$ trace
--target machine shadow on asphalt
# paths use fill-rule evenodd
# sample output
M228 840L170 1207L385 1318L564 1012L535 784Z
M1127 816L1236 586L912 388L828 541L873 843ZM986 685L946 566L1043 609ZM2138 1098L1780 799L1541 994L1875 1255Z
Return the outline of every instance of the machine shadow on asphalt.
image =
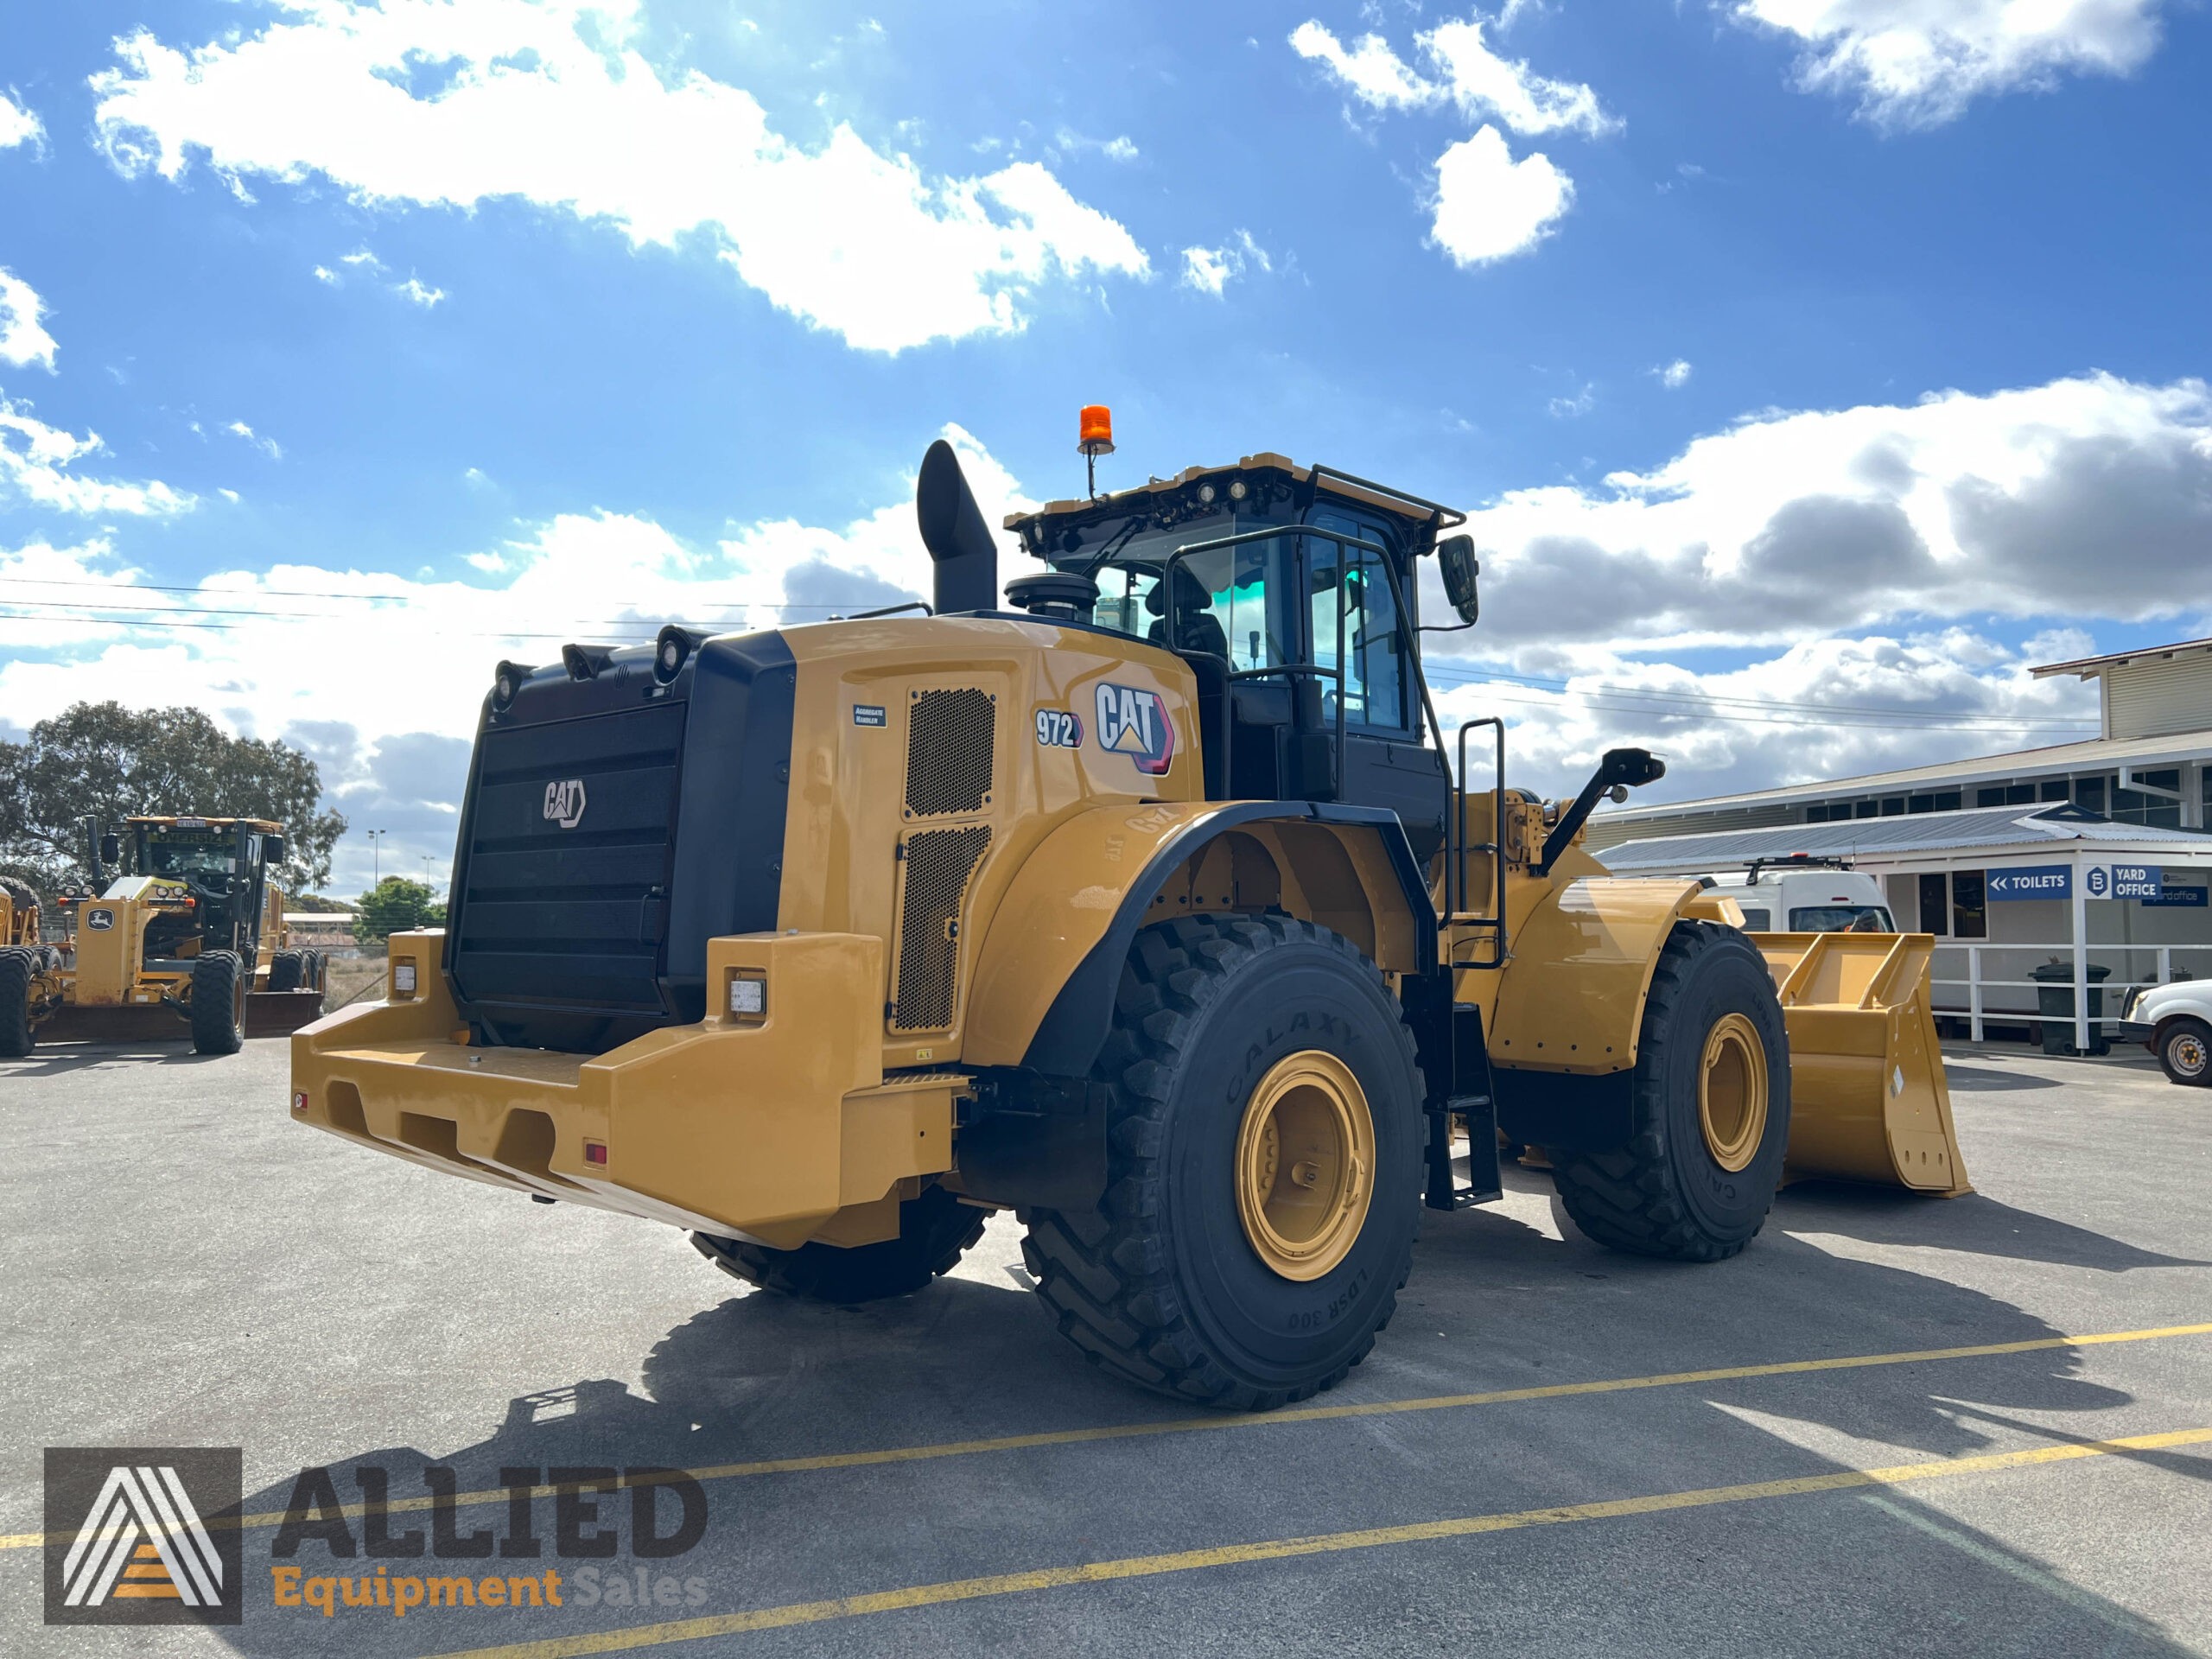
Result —
M2037 1419L2117 1412L2133 1395L2082 1378L2077 1349L2061 1346L1947 1363L1879 1365L1810 1378L1712 1382L1614 1396L1607 1414L1694 1414L1697 1446L1684 1463L1591 1470L1573 1450L1590 1427L1572 1401L1541 1400L1325 1422L1257 1418L1231 1433L1166 1431L1179 1444L1164 1459L1155 1437L946 1455L925 1465L931 1503L899 1522L915 1475L893 1465L707 1478L710 1528L683 1569L715 1586L704 1614L1086 1560L1090 1543L990 1518L1009 1486L1162 1482L1198 1486L1272 1467L1282 1491L1249 1493L1251 1538L1347 1524L1311 1471L1351 1453L1452 1472L1451 1515L1517 1510L1535 1490L1560 1503L1838 1471L1837 1437L1949 1459L2011 1443L2088 1443L2098 1431L2060 1433ZM957 1422L959 1440L1191 1418L1171 1403L1135 1397L1043 1336L1033 1300L991 1269L857 1310L753 1293L731 1297L676 1326L639 1361L640 1389L594 1377L518 1394L485 1440L454 1450L372 1447L327 1459L340 1501L359 1503L358 1467L385 1469L394 1497L421 1493L423 1465L450 1467L463 1494L497 1492L505 1471L579 1465L687 1468L873 1451L908 1443L893 1425ZM1994 1297L1940 1279L1825 1251L1792 1230L1919 1242L1910 1206L1856 1192L1818 1191L1784 1205L1753 1251L1710 1270L1624 1257L1491 1211L1429 1218L1390 1347L1322 1404L1417 1400L1436 1395L1792 1360L2062 1338L2053 1325ZM1789 1497L1669 1522L1646 1518L1580 1529L1573 1573L1599 1574L1621 1529L1663 1526L1879 1563L1885 1586L1958 1586L1957 1597L1926 1596L1928 1650L1976 1635L1964 1610L1999 1599L2019 1609L2021 1650L2168 1656L2186 1651L2136 1614L2060 1578L2031 1557L1894 1488L1877 1505L1827 1496ZM248 1537L249 1619L223 1636L243 1652L417 1654L609 1630L690 1615L635 1608L531 1611L525 1618L450 1609L407 1620L284 1614L268 1605L270 1529ZM1964 1213L1944 1206L1973 1248L1997 1249L2040 1222L2033 1257L2122 1269L2174 1262L1999 1205ZM801 1550L824 1488L887 1518L865 1550ZM1516 1539L1412 1545L1459 1553L1478 1578L1546 1568L1543 1542ZM309 1572L432 1572L436 1562L333 1560L312 1541L295 1558ZM907 1611L856 1639L881 1649L923 1637ZM505 1499L462 1508L458 1529L508 1528ZM247 1497L246 1514L282 1512L293 1493L289 1477ZM1145 1551L1234 1541L1145 1528ZM535 1505L545 1553L518 1571L556 1563L552 1498ZM1234 1463L1256 1436L1291 1446L1297 1455ZM2137 1451L2133 1460L2205 1478L2201 1461ZM392 1532L429 1525L419 1509L392 1516ZM969 1516L955 1537L938 1531L946 1513ZM602 1518L627 1516L627 1503L602 1500ZM1294 1572L1325 1583L1332 1568L1319 1563ZM1534 1194L1530 1172L1513 1171L1514 1188Z

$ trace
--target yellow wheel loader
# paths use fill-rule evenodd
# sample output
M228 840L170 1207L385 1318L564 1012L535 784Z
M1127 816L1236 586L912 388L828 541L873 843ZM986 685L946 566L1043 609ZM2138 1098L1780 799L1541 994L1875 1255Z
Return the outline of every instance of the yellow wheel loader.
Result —
M40 953L0 953L0 1056L25 1056L38 1039L122 1041L186 1035L201 1054L236 1053L247 1035L287 1034L321 1015L324 974L320 953L291 946L283 919L283 893L268 878L285 854L283 825L257 819L144 815L125 819L120 834L87 822L86 856L100 890L65 899L66 938Z
M1598 799L1661 775L1649 754L1616 750L1571 803L1545 803L1506 786L1498 722L1444 732L1423 681L1417 571L1434 556L1462 626L1477 619L1475 552L1452 511L1345 474L1268 454L1007 520L1039 569L999 586L996 542L943 443L923 462L917 511L935 571L934 605L738 636L665 627L651 647L567 646L554 664L499 664L481 709L445 929L393 937L385 1001L336 1014L295 1035L291 1111L299 1121L432 1170L683 1227L713 1262L754 1286L841 1302L909 1292L955 1265L993 1208L1018 1213L1038 1294L1062 1333L1115 1376L1222 1408L1264 1408L1333 1384L1370 1349L1408 1272L1419 1213L1499 1198L1500 1142L1541 1154L1576 1224L1608 1246L1689 1262L1732 1256L1755 1236L1784 1179L1837 1175L1944 1193L1965 1190L1929 1007L1926 938L1746 936L1737 907L1689 880L1611 879L1577 844Z

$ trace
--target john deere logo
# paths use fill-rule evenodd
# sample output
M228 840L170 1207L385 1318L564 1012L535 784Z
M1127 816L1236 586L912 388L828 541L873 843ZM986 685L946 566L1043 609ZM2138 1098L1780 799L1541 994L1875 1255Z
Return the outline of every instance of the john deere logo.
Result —
M45 1454L45 1616L47 1624L238 1624L242 1608L240 1535L236 1527L242 1494L242 1456L238 1448L48 1448Z
M549 782L545 789L543 814L544 819L565 830L575 828L581 820L587 808L587 795L583 782L580 779Z
M93 931L111 931L114 925L115 917L112 909L95 908L88 911L86 917L86 926Z
M1139 772L1152 776L1164 775L1169 769L1174 749L1174 732L1162 698L1154 691L1101 683L1096 692L1098 741L1105 750L1128 754Z

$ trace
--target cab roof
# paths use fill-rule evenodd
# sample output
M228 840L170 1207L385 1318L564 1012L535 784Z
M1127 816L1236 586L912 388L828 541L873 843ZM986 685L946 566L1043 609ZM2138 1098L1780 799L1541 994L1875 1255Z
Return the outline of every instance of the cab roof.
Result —
M1230 483L1243 480L1260 503L1282 498L1293 492L1313 489L1391 516L1408 531L1410 543L1417 534L1464 521L1454 510L1362 480L1354 479L1325 466L1302 467L1278 452L1258 452L1231 465L1190 467L1179 474L1086 499L1054 500L1031 512L1007 514L1002 527L1020 534L1027 546L1036 551L1047 524L1126 518L1134 512L1160 512L1166 523L1205 512L1227 511L1234 504L1198 501L1199 486L1211 482L1224 495Z

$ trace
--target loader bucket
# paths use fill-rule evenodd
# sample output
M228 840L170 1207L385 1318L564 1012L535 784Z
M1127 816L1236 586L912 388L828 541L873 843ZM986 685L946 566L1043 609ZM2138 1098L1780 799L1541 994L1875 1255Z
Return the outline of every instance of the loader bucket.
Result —
M1930 968L1936 941L1926 934L1767 933L1751 936L1767 960L1783 1009L1790 1049L1792 1107L1783 1181L1833 1179L1891 1185L1948 1198L1970 1192L1956 1138L1931 1003Z

